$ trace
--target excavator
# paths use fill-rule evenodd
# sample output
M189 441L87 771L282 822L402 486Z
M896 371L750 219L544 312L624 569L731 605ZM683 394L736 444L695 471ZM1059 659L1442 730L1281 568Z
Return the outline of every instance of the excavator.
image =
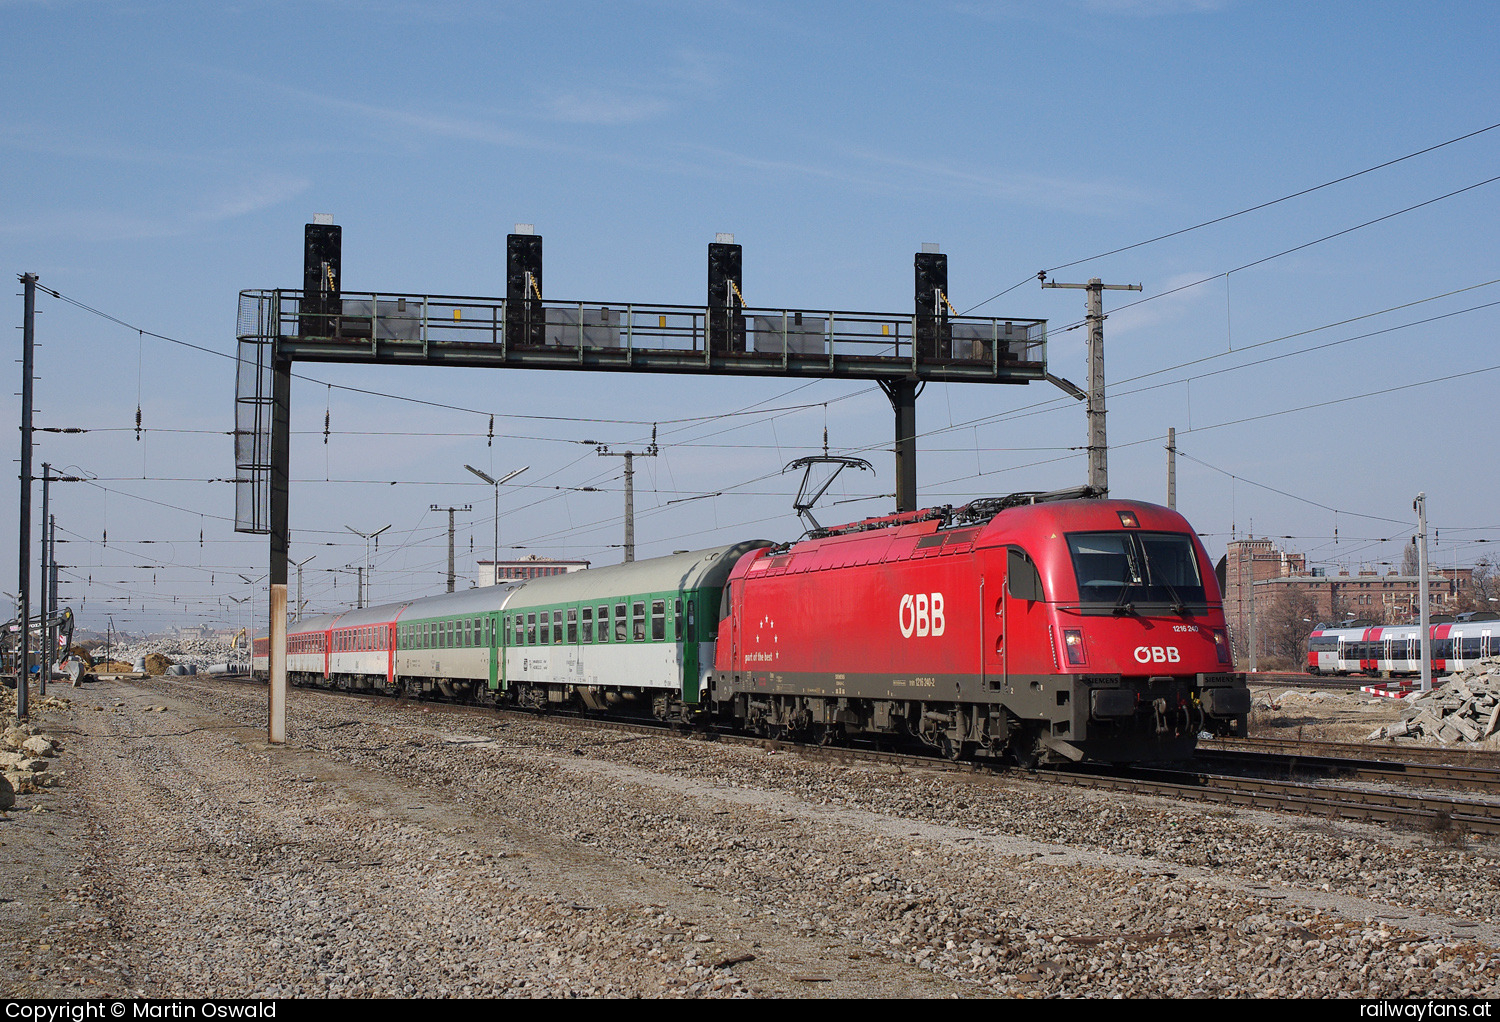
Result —
M50 631L56 644L56 651L66 651L71 645L75 622L71 608L66 608L45 623L38 619L30 622L29 647L32 653L30 670L39 672L42 659L41 651L46 631ZM8 676L7 683L13 687L19 658L20 628L19 618L14 618L0 626L0 659ZM76 687L82 675L82 665L73 660L63 671L63 676ZM53 661L58 660L54 652Z

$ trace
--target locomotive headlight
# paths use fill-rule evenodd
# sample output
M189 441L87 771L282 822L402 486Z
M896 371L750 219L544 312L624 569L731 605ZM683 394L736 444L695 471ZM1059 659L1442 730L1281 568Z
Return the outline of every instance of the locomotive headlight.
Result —
M1219 664L1227 665L1231 663L1229 645L1226 631L1222 629L1213 629L1213 636Z
M1081 629L1064 629L1063 634L1066 660L1069 665L1080 666L1086 664L1086 652L1083 635Z

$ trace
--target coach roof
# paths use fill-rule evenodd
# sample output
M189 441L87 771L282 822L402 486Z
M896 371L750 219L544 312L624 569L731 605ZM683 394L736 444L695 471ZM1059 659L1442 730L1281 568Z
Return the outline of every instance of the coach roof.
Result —
M562 603L602 601L635 594L682 591L723 586L734 564L747 552L771 545L768 540L752 540L726 546L529 580L507 605L507 610Z

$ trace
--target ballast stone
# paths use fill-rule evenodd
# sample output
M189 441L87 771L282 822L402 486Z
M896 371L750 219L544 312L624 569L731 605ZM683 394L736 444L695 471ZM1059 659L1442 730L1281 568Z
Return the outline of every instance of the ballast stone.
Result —
M35 757L51 757L56 755L57 751L53 741L45 737L38 735L26 739L21 745L21 749Z

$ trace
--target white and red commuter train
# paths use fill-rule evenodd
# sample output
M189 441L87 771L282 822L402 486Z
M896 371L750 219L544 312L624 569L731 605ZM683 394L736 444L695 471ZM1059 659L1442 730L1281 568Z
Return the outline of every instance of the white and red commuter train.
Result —
M1418 624L1342 628L1319 626L1308 638L1307 673L1315 675L1338 675L1363 674L1375 677L1419 674L1421 670L1421 629ZM1500 656L1500 619L1490 618L1430 624L1431 669L1434 674L1449 673L1467 668L1486 658Z
M523 707L636 708L663 718L723 725L817 741L913 738L953 756L1012 757L1027 762L1150 760L1190 755L1199 733L1244 734L1251 699L1242 674L1234 673L1218 584L1206 553L1187 522L1174 511L1144 503L1089 499L1055 500L1024 494L867 520L780 545L757 541L304 620L288 627L287 672L293 684L420 694ZM264 639L257 641L256 671L265 672Z

